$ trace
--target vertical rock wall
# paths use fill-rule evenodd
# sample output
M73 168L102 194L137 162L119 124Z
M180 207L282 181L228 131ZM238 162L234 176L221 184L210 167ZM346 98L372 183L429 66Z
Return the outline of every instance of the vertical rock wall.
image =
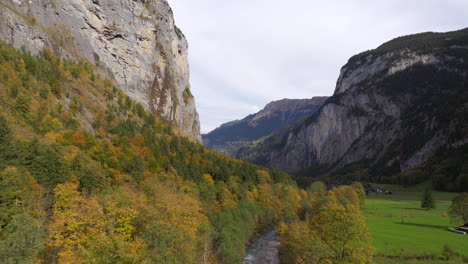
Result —
M74 58L85 57L106 69L125 93L158 116L172 124L174 131L201 142L199 119L194 99L190 90L187 54L188 44L182 32L175 26L172 11L166 0L27 0L0 0L0 39L8 42L19 48L23 47L34 53L38 53L47 45L63 58Z

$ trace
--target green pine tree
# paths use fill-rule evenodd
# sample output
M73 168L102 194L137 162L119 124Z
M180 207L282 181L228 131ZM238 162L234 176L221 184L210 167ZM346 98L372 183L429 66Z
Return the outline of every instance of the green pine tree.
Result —
M435 207L435 202L433 198L431 189L429 188L427 188L424 192L421 204L421 208L428 209L428 210L436 208Z

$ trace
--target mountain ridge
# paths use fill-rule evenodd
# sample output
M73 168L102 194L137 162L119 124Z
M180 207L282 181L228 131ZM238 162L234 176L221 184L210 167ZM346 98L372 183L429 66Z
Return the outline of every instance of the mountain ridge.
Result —
M205 146L219 152L232 156L236 155L237 149L250 142L259 139L283 128L315 112L328 97L314 97L310 99L282 99L268 103L263 109L240 120L236 120L229 122L223 124L219 127L207 134L202 135Z
M422 164L440 147L466 144L468 135L465 121L467 112L466 73L468 61L468 28L459 31L444 33L425 33L398 38L382 45L377 49L353 56L341 70L337 83L334 95L313 115L285 130L239 150L238 158L251 162L272 167L290 172L298 172L309 167L325 165L330 167L329 172L335 171L348 165L361 162L367 163L366 167L376 175L389 175L414 168Z

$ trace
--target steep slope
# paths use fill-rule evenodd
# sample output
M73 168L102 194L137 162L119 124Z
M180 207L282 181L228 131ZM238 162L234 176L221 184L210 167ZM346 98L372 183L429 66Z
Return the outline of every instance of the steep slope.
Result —
M296 219L300 206L301 195L287 174L246 163L215 153L188 139L175 134L167 123L163 122L116 88L114 83L101 75L99 67L88 62L63 60L48 49L41 51L38 57L0 41L0 258L2 263L168 263L175 264L198 263L241 263L245 246L256 231L286 219Z
M0 39L13 44L16 48L24 48L37 55L45 46L49 47L62 58L84 58L107 69L109 75L114 78L119 88L137 102L172 125L175 131L201 142L198 114L196 112L194 99L190 91L187 51L188 45L183 33L175 26L171 9L166 0L111 0L107 1L87 0L52 1L48 0L32 1L0 0Z
M335 92L316 114L286 130L273 135L239 151L239 158L246 160L290 172L296 172L312 166L319 167L329 172L356 163L369 170L370 177L379 177L393 174L413 168L423 163L439 148L455 148L468 142L468 84L467 80L468 64L468 29L446 33L426 33L398 38L383 45L376 49L352 57L342 69L338 79Z
M272 102L266 105L264 109L257 113L248 116L241 120L233 121L222 125L209 133L202 136L204 145L209 148L218 152L234 156L239 148L251 142L259 139L288 126L297 121L316 112L328 97L315 97L310 99L285 99Z

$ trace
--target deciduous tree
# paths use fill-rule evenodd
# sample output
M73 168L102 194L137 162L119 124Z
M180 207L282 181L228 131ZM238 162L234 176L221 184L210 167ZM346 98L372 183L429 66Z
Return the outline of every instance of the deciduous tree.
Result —
M57 185L58 186L54 189L56 201L53 207L53 215L48 228L48 237L46 242L49 254L53 257L50 261L61 263L80 263L82 258L88 247L90 242L103 237L104 225L105 222L103 217L102 210L95 197L89 197L85 198L78 190L78 182L75 177L71 177L66 183Z
M321 207L318 215L312 217L310 222L311 228L319 237L333 252L333 257L328 260L333 264L345 263L372 263L371 259L372 253L372 248L369 244L370 237L366 225L365 219L360 210L359 205L353 204L349 204L345 205L340 202L333 191L329 191L328 197L328 201L325 205Z

